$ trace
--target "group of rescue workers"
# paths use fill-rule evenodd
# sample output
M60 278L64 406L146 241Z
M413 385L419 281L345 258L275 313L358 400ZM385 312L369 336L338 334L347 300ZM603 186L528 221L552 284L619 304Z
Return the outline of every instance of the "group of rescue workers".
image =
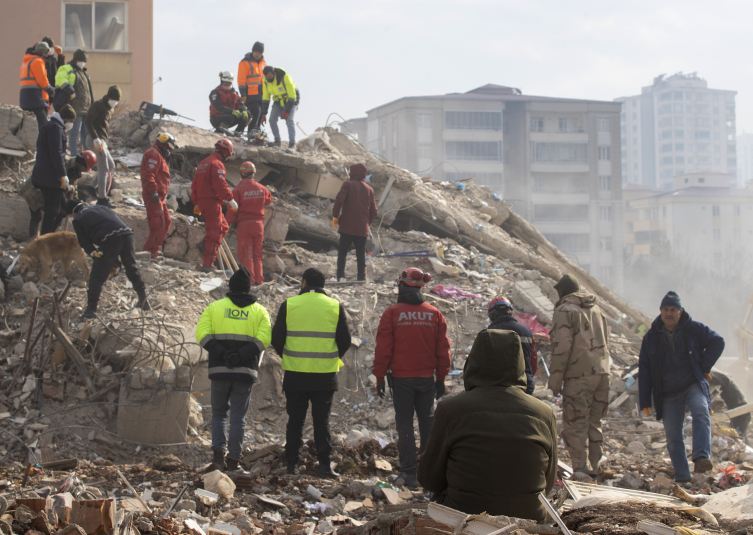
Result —
M463 370L464 392L434 405L446 395L445 379L451 371L451 344L442 312L425 301L422 291L432 275L410 267L397 278L397 303L384 310L378 326L373 371L376 393L383 399L389 384L394 405L402 483L412 488L421 484L436 501L470 514L486 513L544 520L546 513L537 496L552 489L557 471L557 423L550 407L533 396L538 361L532 332L515 319L511 302L502 294L488 302L489 326L477 335ZM202 272L211 271L230 224L237 223L238 254L243 267L231 275L227 297L207 306L196 328L196 339L209 355L214 463L219 470L239 468L250 395L266 348L271 344L282 358L288 419L285 450L288 474L296 474L301 452L304 421L311 403L319 477L334 477L329 420L343 358L352 343L343 305L326 294L324 273L313 267L303 273L299 294L282 303L272 327L269 313L251 292L251 286L264 284L263 260L264 208L274 200L266 187L255 180L256 165L248 160L241 165L241 182L230 190L224 163L235 154L232 141L221 138L212 154L199 163L191 188L195 214L203 216L206 228ZM43 235L54 232L68 213L82 249L93 258L84 319L94 318L103 285L119 261L138 296L137 307L149 311L148 293L136 263L133 232L113 210L107 198L114 164L107 148L110 119L122 93L113 85L102 99L93 103L84 50L77 50L67 66L61 50L47 37L28 50L21 71L21 108L35 112L39 125L36 165L22 192L32 210L31 237L35 237L41 217ZM729 384L722 374L710 371L724 350L724 340L711 329L690 319L676 293L670 291L661 302L660 313L644 337L639 358L640 406L648 417L652 403L664 425L677 483L690 481L683 431L686 409L692 413L694 470L704 472L714 468L710 458L709 380ZM550 333L553 346L547 386L563 399L562 438L575 471L599 478L603 452L602 419L607 413L609 388L609 327L594 295L582 289L575 278L566 274L555 286L559 296ZM300 94L287 72L264 64L264 45L257 42L239 65L240 96L232 89L233 75L221 72L221 83L210 95L212 125L221 131L231 127L256 129L265 122L270 96L274 99L270 123L279 146L278 118L286 119L292 147L295 137L293 118ZM340 234L336 280L345 278L346 256L351 246L356 248L356 281L366 280L366 246L377 207L365 164L353 164L332 208L333 224ZM143 156L140 172L150 234L142 248L157 258L172 223L166 200L170 182L169 156L179 146L173 134L160 132ZM97 174L84 192L98 201L92 206L74 196L75 181L97 164ZM59 94L53 114L47 119L49 100ZM420 443L416 449L413 416L417 415ZM89 150L78 151L79 132Z

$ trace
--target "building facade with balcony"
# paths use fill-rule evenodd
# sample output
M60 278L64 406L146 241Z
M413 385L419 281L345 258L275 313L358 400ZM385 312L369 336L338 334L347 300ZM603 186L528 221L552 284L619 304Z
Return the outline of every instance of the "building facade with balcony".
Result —
M736 91L710 89L707 82L695 73L688 74L678 73L668 77L661 75L655 78L652 85L643 87L640 95L614 99L622 104L621 121L621 172L623 181L667 189L673 189L673 177L696 171L711 171L729 174L735 182L737 164L735 110Z
M621 104L610 102L530 96L515 88L489 84L462 94L401 98L368 111L366 117L343 123L343 131L353 133L370 151L419 175L437 181L454 181L473 178L477 184L489 187L511 204L516 212L531 222L556 246L599 279L619 291L622 287L622 214L619 139L619 116Z

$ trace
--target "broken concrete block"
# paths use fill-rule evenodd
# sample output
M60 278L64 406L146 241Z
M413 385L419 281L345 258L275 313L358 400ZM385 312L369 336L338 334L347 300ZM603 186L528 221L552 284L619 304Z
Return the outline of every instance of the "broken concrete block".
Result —
M619 487L631 489L636 490L640 489L643 485L643 481L637 472L627 472L623 477L616 481L615 485Z
M27 301L32 301L40 296L40 292L35 283L31 282L26 282L22 287L22 293Z
M738 530L753 526L753 486L747 485L739 487L731 488L722 492L712 495L710 499L703 505L703 509L707 510L717 518L721 527L728 531Z
M160 380L159 374L156 369L150 366L140 368L141 382L145 388L152 388L156 387Z
M178 366L176 369L176 388L182 389L186 389L190 388L191 384L191 368L188 366Z
M638 440L631 442L627 445L626 453L633 454L638 454L645 453L646 450L644 444Z
M385 429L389 428L391 424L395 423L395 414L394 409L389 409L377 416L377 422L380 428Z
M117 434L123 438L149 444L168 444L184 442L187 432L189 409L189 398L190 394L186 391L164 391L155 397L152 389L134 390L127 391L125 383L120 388L120 402L118 406L117 427ZM151 425L145 426L143 421L149 421Z

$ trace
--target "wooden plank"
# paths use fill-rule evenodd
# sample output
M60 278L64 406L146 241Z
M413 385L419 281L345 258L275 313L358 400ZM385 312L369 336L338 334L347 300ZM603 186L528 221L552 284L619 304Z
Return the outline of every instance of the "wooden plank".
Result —
M629 392L624 392L613 401L609 404L609 408L612 409L618 407L624 403L630 396Z
M378 203L378 207L381 207L385 200L390 190L396 179L396 175L394 174L392 175L391 175L381 195Z
M603 486L596 484L576 482L574 481L564 481L564 485L572 497L576 501L586 496L595 495L606 493L613 495L617 494L622 495L627 499L632 498L648 502L656 502L664 504L668 504L681 507L687 505L683 501L675 497L654 493L614 487Z
M50 317L44 320L46 328L54 335L64 348L73 361L79 373L84 380L86 387L90 394L93 394L95 390L90 376L88 372L84 358L76 348L68 337Z
M739 416L753 412L753 403L748 403L748 404L723 412L713 414L711 417L711 422L714 423L722 422L738 416Z

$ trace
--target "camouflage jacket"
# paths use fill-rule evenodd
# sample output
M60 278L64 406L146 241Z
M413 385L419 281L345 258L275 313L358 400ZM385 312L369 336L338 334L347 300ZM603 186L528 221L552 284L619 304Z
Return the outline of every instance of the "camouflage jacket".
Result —
M608 328L604 313L596 303L596 296L584 291L580 291L563 297L557 304L553 316L553 326L550 333L553 345L550 370L551 376L566 379L609 373Z

